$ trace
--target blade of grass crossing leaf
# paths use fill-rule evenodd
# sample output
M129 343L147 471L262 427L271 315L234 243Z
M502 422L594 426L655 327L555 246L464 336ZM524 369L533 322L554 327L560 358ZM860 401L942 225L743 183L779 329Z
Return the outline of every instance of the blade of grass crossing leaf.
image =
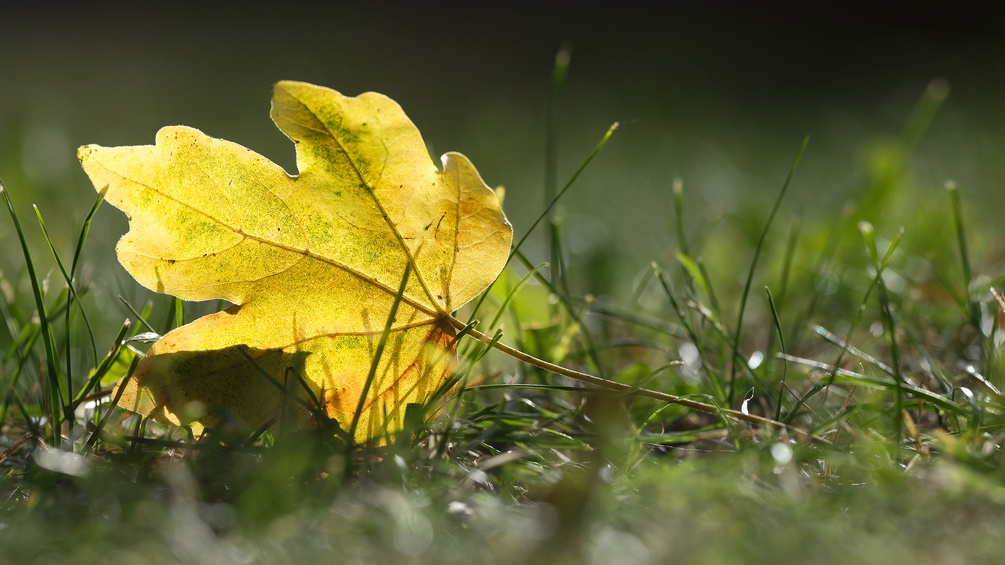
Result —
M742 327L745 310L757 265L772 223L790 186L793 177L809 142L808 136L803 142L784 182L781 190L774 204L756 245L740 301L733 341L733 350L731 354L732 367L730 371L730 379L727 398L728 403L732 405L735 394L735 381L737 374L735 362L740 354L739 350L742 332Z
M491 348L484 345L479 342L475 341L476 346L469 354L465 356L466 360L462 368L457 370L436 389L430 396L426 403L430 405L434 404L448 392L460 384L462 394L465 389L470 373L473 368L484 356ZM474 327L474 323L470 323L456 333L454 340L455 344ZM503 334L502 331L497 329L494 335L501 339Z
M411 262L407 262L402 277L401 283L393 301L388 317L375 350L374 354L360 397L359 401L347 433L350 442L355 443L355 434L366 403L367 397L377 372L379 364L391 332L398 310L406 289L411 270Z
M247 449L251 447L276 423L276 419L270 419L264 423L257 429L253 432L244 445Z
M105 425L119 401L126 387L120 386L102 417L96 425L94 430L88 439L82 451L82 455L87 455L99 439ZM126 380L131 378L140 360L139 355L133 359L123 381L123 386Z
M48 400L51 431L50 439L53 446L58 448L61 444L61 428L63 409L66 404L61 392L60 377L55 351L54 339L43 300L40 285L31 255L19 221L15 212L13 204L5 187L0 180L0 192L6 204L21 246L27 269L30 279L41 326L41 333L46 359L46 365L47 371L45 388Z
M314 407L316 414L324 414L324 411L322 402L310 387L301 374L301 368L288 367L286 370L287 378L291 378L295 379L299 387L307 396L310 402Z
M289 371L284 372L284 382L280 382L277 377L273 375L266 369L245 349L237 349L238 353L246 359L254 368L257 374L276 389L284 394L284 400L295 402L304 408L317 419L323 418L322 413L317 413L316 410L320 403L313 392L309 395L311 402L304 400L297 395L289 393L288 383Z
M174 302L175 321L176 327L180 327L186 324L186 320L184 308L184 301L176 298Z

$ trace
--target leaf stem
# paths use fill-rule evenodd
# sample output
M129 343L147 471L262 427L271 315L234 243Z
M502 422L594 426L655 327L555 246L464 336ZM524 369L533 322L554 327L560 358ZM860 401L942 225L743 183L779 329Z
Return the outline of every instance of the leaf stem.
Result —
M696 401L691 399L649 389L636 387L570 369L548 362L506 345L500 341L474 329L452 316L447 319L458 330L467 329L467 333L476 339L515 359L550 372L599 387L633 396L642 396L679 405L699 411L719 416L726 416L747 422L790 431L800 436L810 437L815 441L823 443L830 442L801 429L776 420Z

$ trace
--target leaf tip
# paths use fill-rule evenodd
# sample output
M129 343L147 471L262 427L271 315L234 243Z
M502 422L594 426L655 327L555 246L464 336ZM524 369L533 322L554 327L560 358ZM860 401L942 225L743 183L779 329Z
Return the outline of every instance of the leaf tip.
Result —
M79 147L77 151L77 157L80 162L83 163L94 153L95 147L94 145L85 145Z

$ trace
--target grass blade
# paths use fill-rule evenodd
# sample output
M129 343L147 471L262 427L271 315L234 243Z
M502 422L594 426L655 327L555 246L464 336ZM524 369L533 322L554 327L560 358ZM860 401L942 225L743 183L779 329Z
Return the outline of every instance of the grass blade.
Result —
M802 144L777 197L756 246L740 301L733 341L733 349L731 355L730 381L728 385L727 402L732 406L735 396L735 382L737 374L736 360L738 359L744 314L754 275L771 226L784 198L787 193L794 175L809 142L809 137L803 139Z
M375 349L374 356L361 392L359 401L347 433L349 445L355 445L356 430L365 407L368 395L378 369L379 364L390 336L391 331L411 273L411 262L407 262L402 277L401 283L395 297L383 330ZM374 433L371 437L377 437Z
M41 288L31 255L22 229L11 200L4 184L0 179L0 192L6 204L21 246L30 280L41 327L41 335L44 347L47 373L45 381L47 385L45 392L48 402L51 429L50 442L53 447L58 448L61 444L61 426L66 402L61 391L60 377L55 350L53 333L49 322L42 295Z
M769 287L765 286L764 288L772 318L773 323L779 342L780 349L782 354L786 354L786 349L784 336L775 302ZM776 410L774 420L781 420L781 416L783 400L783 396L786 385L787 369L787 364L783 358L782 370L782 374L780 378L778 397L776 403Z

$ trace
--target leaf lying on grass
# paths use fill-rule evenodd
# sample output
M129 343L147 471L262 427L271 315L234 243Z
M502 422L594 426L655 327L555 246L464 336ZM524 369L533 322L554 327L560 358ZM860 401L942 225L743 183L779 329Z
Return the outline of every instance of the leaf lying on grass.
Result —
M454 363L455 333L449 314L477 295L495 279L507 260L513 233L498 201L466 157L456 153L444 154L442 172L431 161L418 131L394 101L374 92L351 98L328 89L297 82L278 82L273 93L272 119L296 145L298 174L292 177L271 161L241 146L186 127L163 127L154 146L104 148L92 145L80 148L79 159L97 190L130 218L130 229L117 246L119 261L143 286L187 300L225 299L235 305L169 332L153 346L132 377L124 382L120 405L166 423L191 425L197 430L235 416L254 429L279 416L289 379L302 377L311 390L299 390L304 401L317 398L325 414L346 428L358 418L356 441L373 440L400 429L407 403L421 402L439 386Z

